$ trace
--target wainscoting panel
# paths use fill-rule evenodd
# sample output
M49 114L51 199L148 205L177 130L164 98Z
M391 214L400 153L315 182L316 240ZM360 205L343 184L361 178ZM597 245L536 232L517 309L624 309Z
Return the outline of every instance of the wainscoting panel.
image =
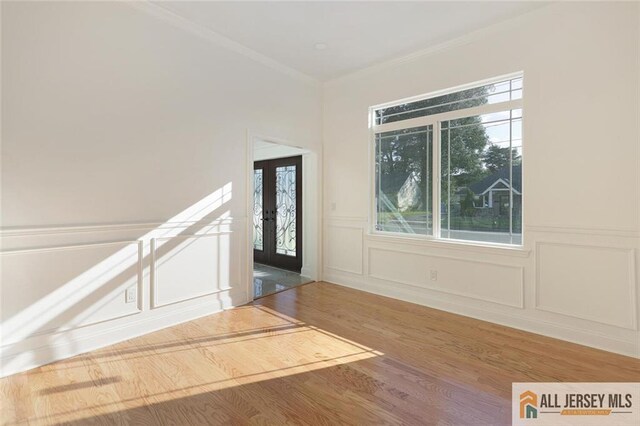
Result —
M414 252L370 247L368 263L369 267L368 276L379 279L481 300L519 308L523 308L523 268L519 266L466 260L451 257L427 255Z
M326 233L327 237L325 251L325 267L339 271L357 274L363 274L363 228L357 225L343 225L328 223Z
M629 329L637 329L636 302L635 251L629 248L594 246L563 243L539 242L537 245L535 303L536 309Z
M137 241L121 241L17 250L2 253L2 269L3 300L12 302L3 304L3 345L40 335L82 327L138 313L142 307L142 243ZM126 297L127 291L133 297L127 302Z
M220 232L200 235L183 235L167 238L153 238L151 244L152 257L151 278L152 308L155 308L229 290L232 282L231 271L236 272L238 268L232 265L231 246L231 232ZM233 282L238 282L237 275Z
M102 347L168 326L248 302L247 287L241 272L242 247L245 242L244 219L223 215L215 220L211 219L150 223L101 224L0 230L3 246L0 254L3 292L2 343L0 347L0 377Z

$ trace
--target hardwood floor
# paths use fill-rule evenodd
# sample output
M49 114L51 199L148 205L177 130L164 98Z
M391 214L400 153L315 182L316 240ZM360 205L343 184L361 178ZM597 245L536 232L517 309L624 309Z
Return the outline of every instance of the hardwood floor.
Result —
M640 360L630 358L325 283L313 283L260 299L255 303L184 324L0 380L0 411L3 424L92 424L179 425L202 424L305 424L314 425L359 424L510 425L512 381L640 381Z

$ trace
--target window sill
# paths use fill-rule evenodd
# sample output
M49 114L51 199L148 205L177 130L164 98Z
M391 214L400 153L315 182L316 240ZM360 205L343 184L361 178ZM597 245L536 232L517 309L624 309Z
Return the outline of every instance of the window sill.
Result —
M373 232L369 231L365 236L365 239L376 242L385 242L397 244L407 244L415 246L446 249L451 249L486 254L492 254L525 258L529 257L531 250L521 246L512 246L495 243L482 243L459 240L454 240L436 239L431 237Z

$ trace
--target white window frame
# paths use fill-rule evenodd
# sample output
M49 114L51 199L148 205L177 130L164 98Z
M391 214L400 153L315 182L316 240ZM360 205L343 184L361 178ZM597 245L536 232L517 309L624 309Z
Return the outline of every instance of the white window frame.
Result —
M418 101L517 78L522 78L524 83L524 72L517 72L489 79L455 87L369 107L369 234L373 235L394 237L413 240L420 240L453 243L475 246L503 247L515 249L520 249L524 247L524 196L522 200L521 219L522 234L520 244L511 244L470 240L463 240L441 237L441 214L439 204L441 197L441 172L440 168L441 156L441 122L474 116L520 109L524 121L524 110L523 106L524 88L523 83L523 96L519 99L505 101L420 117L380 124L376 124L375 112L381 109ZM380 230L376 229L377 211L376 200L375 145L375 134L432 125L432 156L431 160L432 174L432 213L433 235L415 234ZM523 173L522 179L524 183L524 155L522 155ZM522 148L524 152L524 142Z

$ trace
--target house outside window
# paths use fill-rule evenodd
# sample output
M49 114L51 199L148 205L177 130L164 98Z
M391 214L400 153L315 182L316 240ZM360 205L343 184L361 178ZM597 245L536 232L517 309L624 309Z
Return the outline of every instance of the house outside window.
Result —
M523 76L518 74L459 89L370 108L374 151L374 179L373 232L436 239L461 240L479 243L522 245L522 112Z

